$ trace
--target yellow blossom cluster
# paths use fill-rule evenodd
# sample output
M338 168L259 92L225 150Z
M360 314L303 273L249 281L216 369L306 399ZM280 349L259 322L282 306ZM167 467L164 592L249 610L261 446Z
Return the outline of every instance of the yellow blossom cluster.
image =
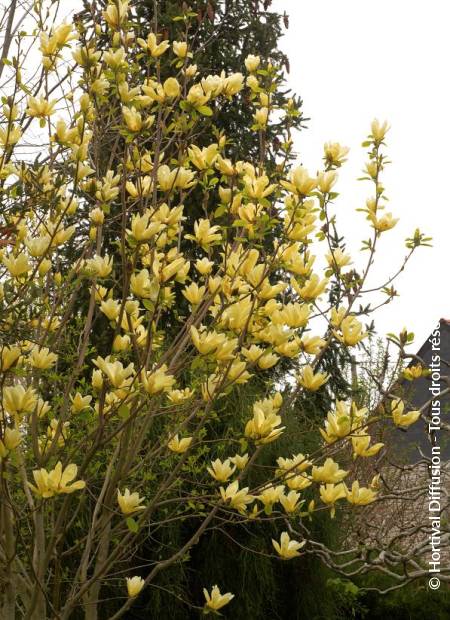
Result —
M365 486L353 476L358 459L379 455L384 443L372 441L370 431L380 413L334 398L331 371L322 363L329 348L360 349L373 330L363 317L372 313L359 304L380 235L395 226L397 219L384 211L381 177L386 161L382 152L388 125L374 120L368 140L369 158L364 174L375 190L364 209L372 238L363 243L369 259L359 269L334 230L337 171L345 162L349 149L331 141L324 146L323 169L312 175L305 166L294 164L290 131L283 136L284 159L269 165L265 133L274 117L289 117L296 112L293 100L279 107L275 95L281 69L253 54L246 56L241 72L201 75L190 40L167 40L159 32L135 31L131 3L119 0L107 3L90 37L80 28L62 24L42 31L39 38L44 78L31 90L17 77L18 96L5 102L0 117L0 176L5 207L0 214L0 230L9 234L0 245L0 465L8 470L4 484L23 484L23 508L35 528L43 518L57 527L69 527L70 499L56 497L79 491L90 525L76 582L81 599L91 587L88 566L107 566L110 547L103 537L128 545L150 518L185 518L189 510L209 511L207 519L254 520L278 511L286 519L313 515L316 510L329 508L333 517L338 500L362 507L379 499L376 480ZM276 446L289 424L287 412L302 399L322 390L334 401L316 437L321 446L314 455L279 456L254 489L246 474L269 444ZM232 136L214 125L218 113L226 113L231 100L251 107L254 131L262 150L258 158L236 159ZM41 157L31 164L15 147L38 125L48 131ZM392 399L384 411L396 426L408 427L421 417L400 399ZM49 88L65 50L72 45L74 91L64 83ZM271 544L280 558L296 558L308 541L296 541L285 531ZM259 398L229 415L224 403L238 402L240 389L254 380L265 387ZM217 612L234 597L215 586L205 592L205 611ZM149 580L134 575L125 581L129 600L137 596ZM410 367L403 372L408 381L424 376L421 368ZM97 44L99 31L108 43L104 53ZM190 492L182 488L181 479L189 480ZM64 534L53 535L58 545Z

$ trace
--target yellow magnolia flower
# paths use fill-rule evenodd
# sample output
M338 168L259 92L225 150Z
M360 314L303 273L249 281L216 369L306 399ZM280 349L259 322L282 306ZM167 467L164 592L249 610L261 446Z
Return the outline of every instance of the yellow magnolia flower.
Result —
M257 128L262 129L266 127L268 120L269 115L269 111L267 107L263 106L256 111L253 116L253 119Z
M258 500L262 502L264 506L269 508L279 501L282 494L284 490L284 485L278 485L277 487L271 486L263 490L257 497Z
M335 184L337 180L337 173L331 170L329 171L321 172L318 176L317 183L318 189L323 193L329 193Z
M115 2L109 2L105 11L102 12L103 17L109 26L117 31L121 26L127 19L129 7L128 6L128 0L115 0Z
M250 362L252 363L256 363L261 357L264 353L264 349L261 348L256 345L252 345L248 348L243 347L241 350L242 355Z
M206 600L205 607L214 611L217 611L226 605L234 598L234 594L230 593L221 594L220 590L216 584L212 588L211 593L208 592L206 588L202 589Z
M114 388L123 388L128 387L131 383L131 378L134 373L134 364L130 363L125 369L121 361L115 360L117 361L112 362L110 356L103 358L99 356L93 362L109 380L111 384Z
M127 334L122 336L119 334L117 334L114 339L113 344L113 352L121 352L125 351L129 349L131 344L131 337ZM136 329L137 337L136 342L140 347L142 344L141 337L138 335L141 334L146 340L146 336L143 335L146 333L143 327L140 324ZM140 329L141 327L143 331L141 333Z
M302 287L298 285L294 278L291 278L291 284L296 292L303 300L308 301L313 301L319 297L325 290L328 284L328 279L326 278L320 281L319 275L314 274L308 279L307 279Z
M154 33L150 33L146 40L139 38L137 39L137 43L144 49L148 51L152 57L156 58L162 55L170 46L169 41L165 40L161 41L158 45L157 42L156 36Z
M80 181L86 177L93 174L95 170L89 166L82 164L84 163L79 163L76 169L76 175L75 177L77 181Z
M195 327L191 325L190 332L192 341L194 345L201 354L206 355L211 353L223 344L226 340L226 334L220 334L214 331L208 333L204 328L200 331Z
M102 301L100 305L100 309L107 317L110 321L114 321L119 318L121 303L117 300L110 298L109 297L106 301Z
M202 398L206 401L210 401L217 396L216 392L220 379L215 372L207 377L206 381L202 383L201 388Z
M103 224L104 222L105 215L103 210L97 207L98 208L93 209L89 214L90 219L94 226L99 226ZM31 254L31 249L30 252Z
M231 97L238 93L243 88L244 82L244 78L242 74L238 72L230 75L226 77L223 81L223 94L228 97Z
M195 184L195 178L194 180L195 173L192 171L183 167L178 167L171 169L166 165L161 165L158 169L157 177L159 186L162 191L171 191L177 188L182 189L187 189L191 187Z
M76 230L75 226L71 226L66 229L57 223L48 226L49 230L49 234L53 236L51 243L51 247L56 247L62 245L72 237Z
M368 161L370 162L366 163L365 170L366 174L373 179L376 179L378 172L378 166L376 161Z
M395 399L391 401L391 412L394 423L398 426L403 427L408 427L417 421L421 415L420 410L413 410L406 413L404 412L405 406L404 402L399 399Z
M130 289L133 294L139 297L156 301L160 289L159 284L155 279L151 277L147 269L143 269L136 273L132 273L130 280Z
M283 532L280 537L280 542L275 541L277 540L272 539L272 543L275 549L282 559L288 560L300 555L298 550L302 548L306 543L306 541L299 542L294 540L291 540L287 532Z
M222 158L220 155L217 158L216 163L216 167L220 173L226 176L232 176L236 174L236 170L231 161L232 160Z
M203 301L205 297L206 287L204 286L199 286L194 282L193 282L182 291L183 296L194 306L198 305Z
M87 395L83 397L81 393L77 392L71 399L72 404L71 409L73 413L79 413L89 407L92 400L92 396Z
M188 54L188 49L187 44L186 42L182 42L174 41L172 46L174 51L175 55L182 59L186 58Z
M15 364L19 360L21 353L21 349L17 346L10 346L6 345L1 348L0 353L0 371L5 372Z
M289 303L282 307L282 309L274 312L272 316L272 321L276 324L284 324L292 328L306 327L311 311L307 304Z
M220 227L217 225L211 226L209 219L201 219L196 221L194 225L194 235L189 234L184 237L190 239L197 242L203 249L208 250L209 246L213 243L221 240L221 234L219 233Z
M319 372L315 373L310 365L306 365L301 372L297 377L298 382L301 386L310 391L316 391L323 385L328 381L329 375Z
M287 495L283 493L280 494L279 500L284 509L286 513L291 514L295 512L299 508L302 503L300 500L300 493L299 493L291 489Z
M424 370L420 364L418 364L409 367L403 370L403 377L409 381L412 381L421 377L424 375Z
M347 311L344 307L339 307L341 308L333 308L331 309L330 318L330 324L334 327L338 328L340 325Z
M326 259L330 268L336 270L340 270L341 268L351 264L352 262L351 257L343 252L339 247L331 252L326 254Z
M15 125L11 125L6 128L1 126L0 131L0 145L4 147L16 144L22 136L22 131L19 127ZM4 167L2 172L5 171ZM8 168L5 169L8 170Z
M27 114L32 117L44 118L49 116L55 112L54 107L58 101L55 99L48 101L42 97L37 98L33 97L28 97L28 107L26 111Z
M259 201L273 193L277 185L269 184L269 178L265 175L258 176L254 175L245 175L243 179L245 190L249 198Z
M285 354L281 346L287 342L292 334L290 330L285 328L284 326L268 324L261 328L257 333L258 338L262 341L273 345L277 353Z
M2 261L8 270L12 277L18 277L27 273L31 270L31 266L25 253L21 252L15 257L11 255L9 257L5 256L2 257Z
M137 492L130 493L129 489L127 487L122 495L119 489L117 491L117 500L120 508L123 514L127 515L132 514L136 512L141 510L145 510L145 506L141 505L145 500L145 498L141 498Z
M84 488L86 483L82 480L71 482L77 477L77 465L71 463L63 469L61 461L59 461L53 470L48 472L43 468L33 471L33 475L36 486L28 482L28 485L37 496L44 498L49 498L59 494L67 494Z
M239 490L239 481L236 480L232 483L228 485L226 489L220 486L220 493L223 501L240 512L245 512L247 505L254 501L254 497L248 494L248 487Z
M357 429L361 426L368 410L365 408L358 409L353 402L351 406L342 401L336 401L336 412L329 411L325 423L325 430L319 429L322 436L329 445L337 440L348 436L352 430Z
M366 457L370 457L376 455L381 449L385 445L382 443L377 443L370 447L371 438L368 432L367 428L366 428L353 435L351 439L352 443L353 451L353 458L356 460L357 456Z
M294 473L292 472L304 473L312 464L308 457L301 453L292 456L292 458L285 458L281 457L277 458L278 469L277 470L277 474L282 476L284 472Z
M304 474L298 474L300 475L289 473L285 479L287 485L289 489L297 491L301 491L311 486L312 482L310 477Z
M108 91L110 87L109 81L105 77L101 77L94 80L91 85L90 92L95 95L99 95L101 97L105 95Z
M214 479L220 482L226 482L232 475L236 469L236 466L231 467L231 461L228 457L223 463L220 459L217 459L211 463L211 467L207 467L207 470Z
M137 186L131 181L127 181L125 185L127 191L130 196L134 198L141 196L145 197L149 195L153 188L152 179L149 175L141 177ZM150 216L150 212L147 211L145 215L147 215L146 221L141 223L138 231L138 235L140 230L142 230L142 234L148 235L150 239L160 227L150 227L151 233L146 231L148 220ZM135 237L136 240L141 240L145 242L146 238L138 239L134 231L132 225L132 230L127 230L128 233ZM141 216L134 216L132 219L136 218L139 223ZM141 165L145 160L141 160Z
M336 484L340 482L347 476L348 472L344 470L339 469L339 465L331 458L327 458L323 466L313 466L312 471L312 477L315 482L327 483L331 483Z
M14 450L21 443L22 439L21 435L19 430L6 427L4 432L3 439L0 439L0 459L6 457L10 451Z
M343 146L338 143L333 143L329 142L324 145L324 159L327 164L339 167L346 161L346 157L349 151L349 148Z
M245 436L254 440L256 445L270 443L276 440L281 434L285 427L280 427L281 418L277 413L282 403L277 400L268 398L261 401L257 401L253 406L253 418L247 422L245 429Z
M45 235L41 237L31 238L25 238L25 244L27 247L31 256L36 257L40 257L44 255L48 250L51 244L51 240L49 235Z
M179 96L181 92L181 88L179 83L177 79L173 77L168 77L163 84L164 92L166 96L171 98L175 98Z
M44 401L40 398L39 397L37 401L36 408L37 414L39 418L42 418L48 414L51 408L48 402Z
M84 269L89 275L94 276L101 278L105 278L111 273L112 269L113 262L113 258L106 255L103 257L97 255L93 258L85 260L84 265Z
M246 369L246 362L236 359L229 367L226 373L226 378L227 382L232 383L243 384L247 382L252 376ZM224 355L225 360L230 357L228 355ZM232 343L232 349L236 348L235 347L234 343Z
M254 75L249 75L246 80L246 84L253 92L257 92L259 88L259 82L256 76Z
M56 354L50 352L48 348L44 347L40 348L34 347L28 359L29 362L32 367L42 370L51 368L55 363L58 357Z
M14 386L8 386L3 388L3 407L9 415L31 413L37 405L37 397L35 391L31 388L26 389L21 385Z
M47 437L51 440L55 439L57 432L59 426L60 431L58 434L57 442L58 446L63 446L66 440L69 429L70 423L65 421L61 426L57 419L54 418L50 420L50 424L47 428ZM45 446L44 449L45 452Z
M379 490L381 487L380 474L376 474L372 479L372 480L370 484L370 488L373 490Z
M207 103L210 98L210 93L205 94L204 90L200 84L194 84L189 90L186 98L188 102L196 109L200 108Z
M211 272L214 265L214 263L205 257L201 259L197 259L195 266L198 272L202 275L209 275Z
M218 145L215 143L201 149L197 145L192 145L188 149L189 157L192 163L200 170L205 170L213 166L217 158L218 154Z
M170 450L176 453L181 454L187 451L192 443L193 437L187 437L180 439L177 433L167 444Z
M265 370L272 367L278 362L279 358L279 356L269 352L268 352L258 358L257 362L257 366L263 370Z
M181 389L171 390L167 391L167 397L172 403L177 404L181 404L192 397L194 393L190 388L186 388L182 390Z
M331 484L320 485L319 491L322 502L326 504L331 506L331 518L334 518L335 514L335 504L338 500L346 497L346 489L343 483L335 484L331 483Z
M292 193L305 196L309 195L316 187L317 183L317 179L310 177L308 171L302 166L298 166L291 171L289 177L289 181L281 181L281 184Z
M246 58L244 62L246 68L250 73L255 72L258 68L260 64L260 56L256 56L251 54L249 54Z
M143 123L141 115L134 107L129 108L125 107L122 110L123 117L126 125L129 130L133 132L139 132L143 127Z
M230 458L230 461L234 464L235 464L238 469L241 470L245 469L249 460L249 456L247 453L243 455L240 455L236 454L235 456Z
M377 497L377 493L373 490L365 487L360 487L358 481L353 481L351 492L347 487L345 487L346 497L349 502L356 505L366 505L371 503L375 501Z
M320 352L320 351L325 345L325 341L321 338L317 336L304 336L301 340L301 346L302 350L309 354L314 355Z
M106 63L111 69L116 70L126 65L125 49L121 47L116 50L112 49L104 53L103 57Z
M371 135L375 142L380 143L384 138L386 134L389 129L389 124L385 120L381 125L378 119L374 119L371 124Z
M225 340L221 343L213 354L214 358L219 362L235 360L235 362L229 369L228 378L231 378L237 374L238 370L237 363L242 371L245 370L245 365L243 366L243 362L236 362L236 355L235 351L237 347L238 343L238 338L233 338L228 340ZM246 376L249 374L247 372Z
M163 267L159 274L157 270L156 260L153 264L153 269L155 274L163 284L175 276L175 279L180 282L184 281L189 271L190 267L190 263L183 258L182 256L178 256L169 264Z
M364 339L368 335L367 332L363 332L361 323L353 316L348 316L342 320L340 324L340 328L341 334L334 332L336 337L344 344L348 346L354 346Z
M381 233L391 229L396 225L399 220L393 217L392 213L385 213L382 217L378 218L372 214L369 215L369 218L372 222L374 229Z
M216 97L220 95L223 91L225 83L225 75L223 71L220 75L209 75L206 77L201 79L201 87L205 94L209 97Z
M126 578L127 591L130 598L134 598L140 593L143 588L145 584L144 579L139 576L134 576L131 578Z
M162 391L166 391L174 385L175 381L174 375L167 374L168 365L164 364L155 370L142 374L143 388L150 394L156 394Z

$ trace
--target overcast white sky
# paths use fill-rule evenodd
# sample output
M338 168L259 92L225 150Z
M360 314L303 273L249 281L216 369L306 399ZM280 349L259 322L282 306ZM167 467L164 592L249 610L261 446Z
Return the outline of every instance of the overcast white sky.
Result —
M440 317L450 318L450 282L449 273L450 243L450 200L446 185L449 181L450 97L450 38L448 32L450 21L450 2L446 0L379 0L375 3L364 0L274 0L271 8L290 15L290 27L280 45L290 57L290 86L303 97L305 116L311 118L307 129L298 135L296 144L301 162L313 172L320 167L323 143L330 140L341 142L351 148L349 160L340 175L337 189L340 193L338 214L342 214L342 231L350 235L356 265L365 257L357 253L359 239L368 237L362 231L366 224L363 214L355 214L354 209L363 205L370 192L368 183L356 182L366 158L361 143L368 132L372 118L387 119L392 126L387 139L391 163L385 176L390 211L402 219L395 229L383 234L376 282L392 272L404 250L403 238L411 235L416 227L433 236L433 248L421 248L397 283L401 296L383 309L377 321L378 332L399 331L404 325L416 333L417 349Z

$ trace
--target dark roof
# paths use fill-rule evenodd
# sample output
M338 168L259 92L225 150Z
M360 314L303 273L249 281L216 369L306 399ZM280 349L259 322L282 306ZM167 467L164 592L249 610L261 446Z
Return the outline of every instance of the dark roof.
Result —
M443 390L448 385L443 378L450 374L450 320L440 319L439 323L419 350L417 356L421 358L425 367L430 368L434 355L439 355L440 361L439 369L441 380L439 389ZM445 430L430 436L427 422L422 419L408 428L406 432L399 430L398 437L402 445L407 445L409 451L418 456L417 447L420 447L423 453L430 456L432 443L441 447L441 459L450 460L450 445L445 445L447 439L448 444L448 434ZM432 380L430 376L420 378L412 382L402 379L400 383L404 398L412 408L418 409L428 402L432 397L430 390ZM442 422L450 424L450 395L446 395L440 398L440 417ZM440 339L439 349L433 350L432 337L439 324ZM419 362L414 358L408 366L415 366ZM431 405L424 413L431 414Z

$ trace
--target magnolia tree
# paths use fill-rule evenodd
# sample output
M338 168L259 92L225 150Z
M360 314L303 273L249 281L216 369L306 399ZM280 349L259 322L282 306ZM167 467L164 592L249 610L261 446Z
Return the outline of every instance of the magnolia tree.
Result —
M0 566L2 618L98 618L105 591L115 600L109 618L122 618L146 588L157 587L158 574L185 559L203 534L214 527L270 521L279 529L275 539L267 540L266 553L287 561L308 552L324 556L325 544L310 537L307 523L323 510L332 517L341 504L355 510L383 498L379 477L361 478L360 462L376 455L384 445L371 441L370 430L381 414L339 400L317 433L321 447L313 454L280 454L271 467L258 467L262 453L284 433L283 416L298 394L318 391L329 378L317 369L327 348L337 341L343 348L357 348L367 334L358 316L376 307L360 305L378 244L398 220L384 211L383 150L388 124L374 121L366 143L368 158L365 175L372 188L364 210L368 234L358 271L338 240L334 207L337 169L344 163L348 149L334 142L324 146L323 170L311 176L302 165L287 170L293 147L288 125L276 171L267 173L265 128L271 115L297 115L293 101L276 110L272 101L281 77L278 68L249 55L240 74L199 75L191 53L188 28L185 40L167 41L156 30L143 39L126 2L110 3L92 30L52 22L52 6L36 2L33 11L40 66L32 68L35 47L25 46L26 32L18 33L14 56L8 63L8 95L4 97L0 133L2 147L0 168L2 245L0 259L0 458L1 482ZM215 142L199 147L205 122L214 131L214 117L233 97L254 108L252 130L260 136L258 161L232 161L226 156L233 137L217 130ZM223 404L236 387L264 372L268 378L265 398L223 420ZM239 595L227 592L227 584L204 584L204 603L190 604L213 614ZM408 427L421 415L396 399L384 411L393 424ZM269 371L284 358L299 368L293 380L275 386ZM189 535L168 546L160 536L166 524L189 523ZM183 202L195 190L203 214L188 228ZM418 230L408 241L405 261L426 239ZM160 61L169 56L174 75L160 82ZM390 281L378 287L385 303L395 294ZM108 153L97 148L106 130L113 136ZM110 48L101 54L95 46L99 36L109 38ZM325 294L332 282L336 300L330 305ZM135 557L145 540L147 557Z

